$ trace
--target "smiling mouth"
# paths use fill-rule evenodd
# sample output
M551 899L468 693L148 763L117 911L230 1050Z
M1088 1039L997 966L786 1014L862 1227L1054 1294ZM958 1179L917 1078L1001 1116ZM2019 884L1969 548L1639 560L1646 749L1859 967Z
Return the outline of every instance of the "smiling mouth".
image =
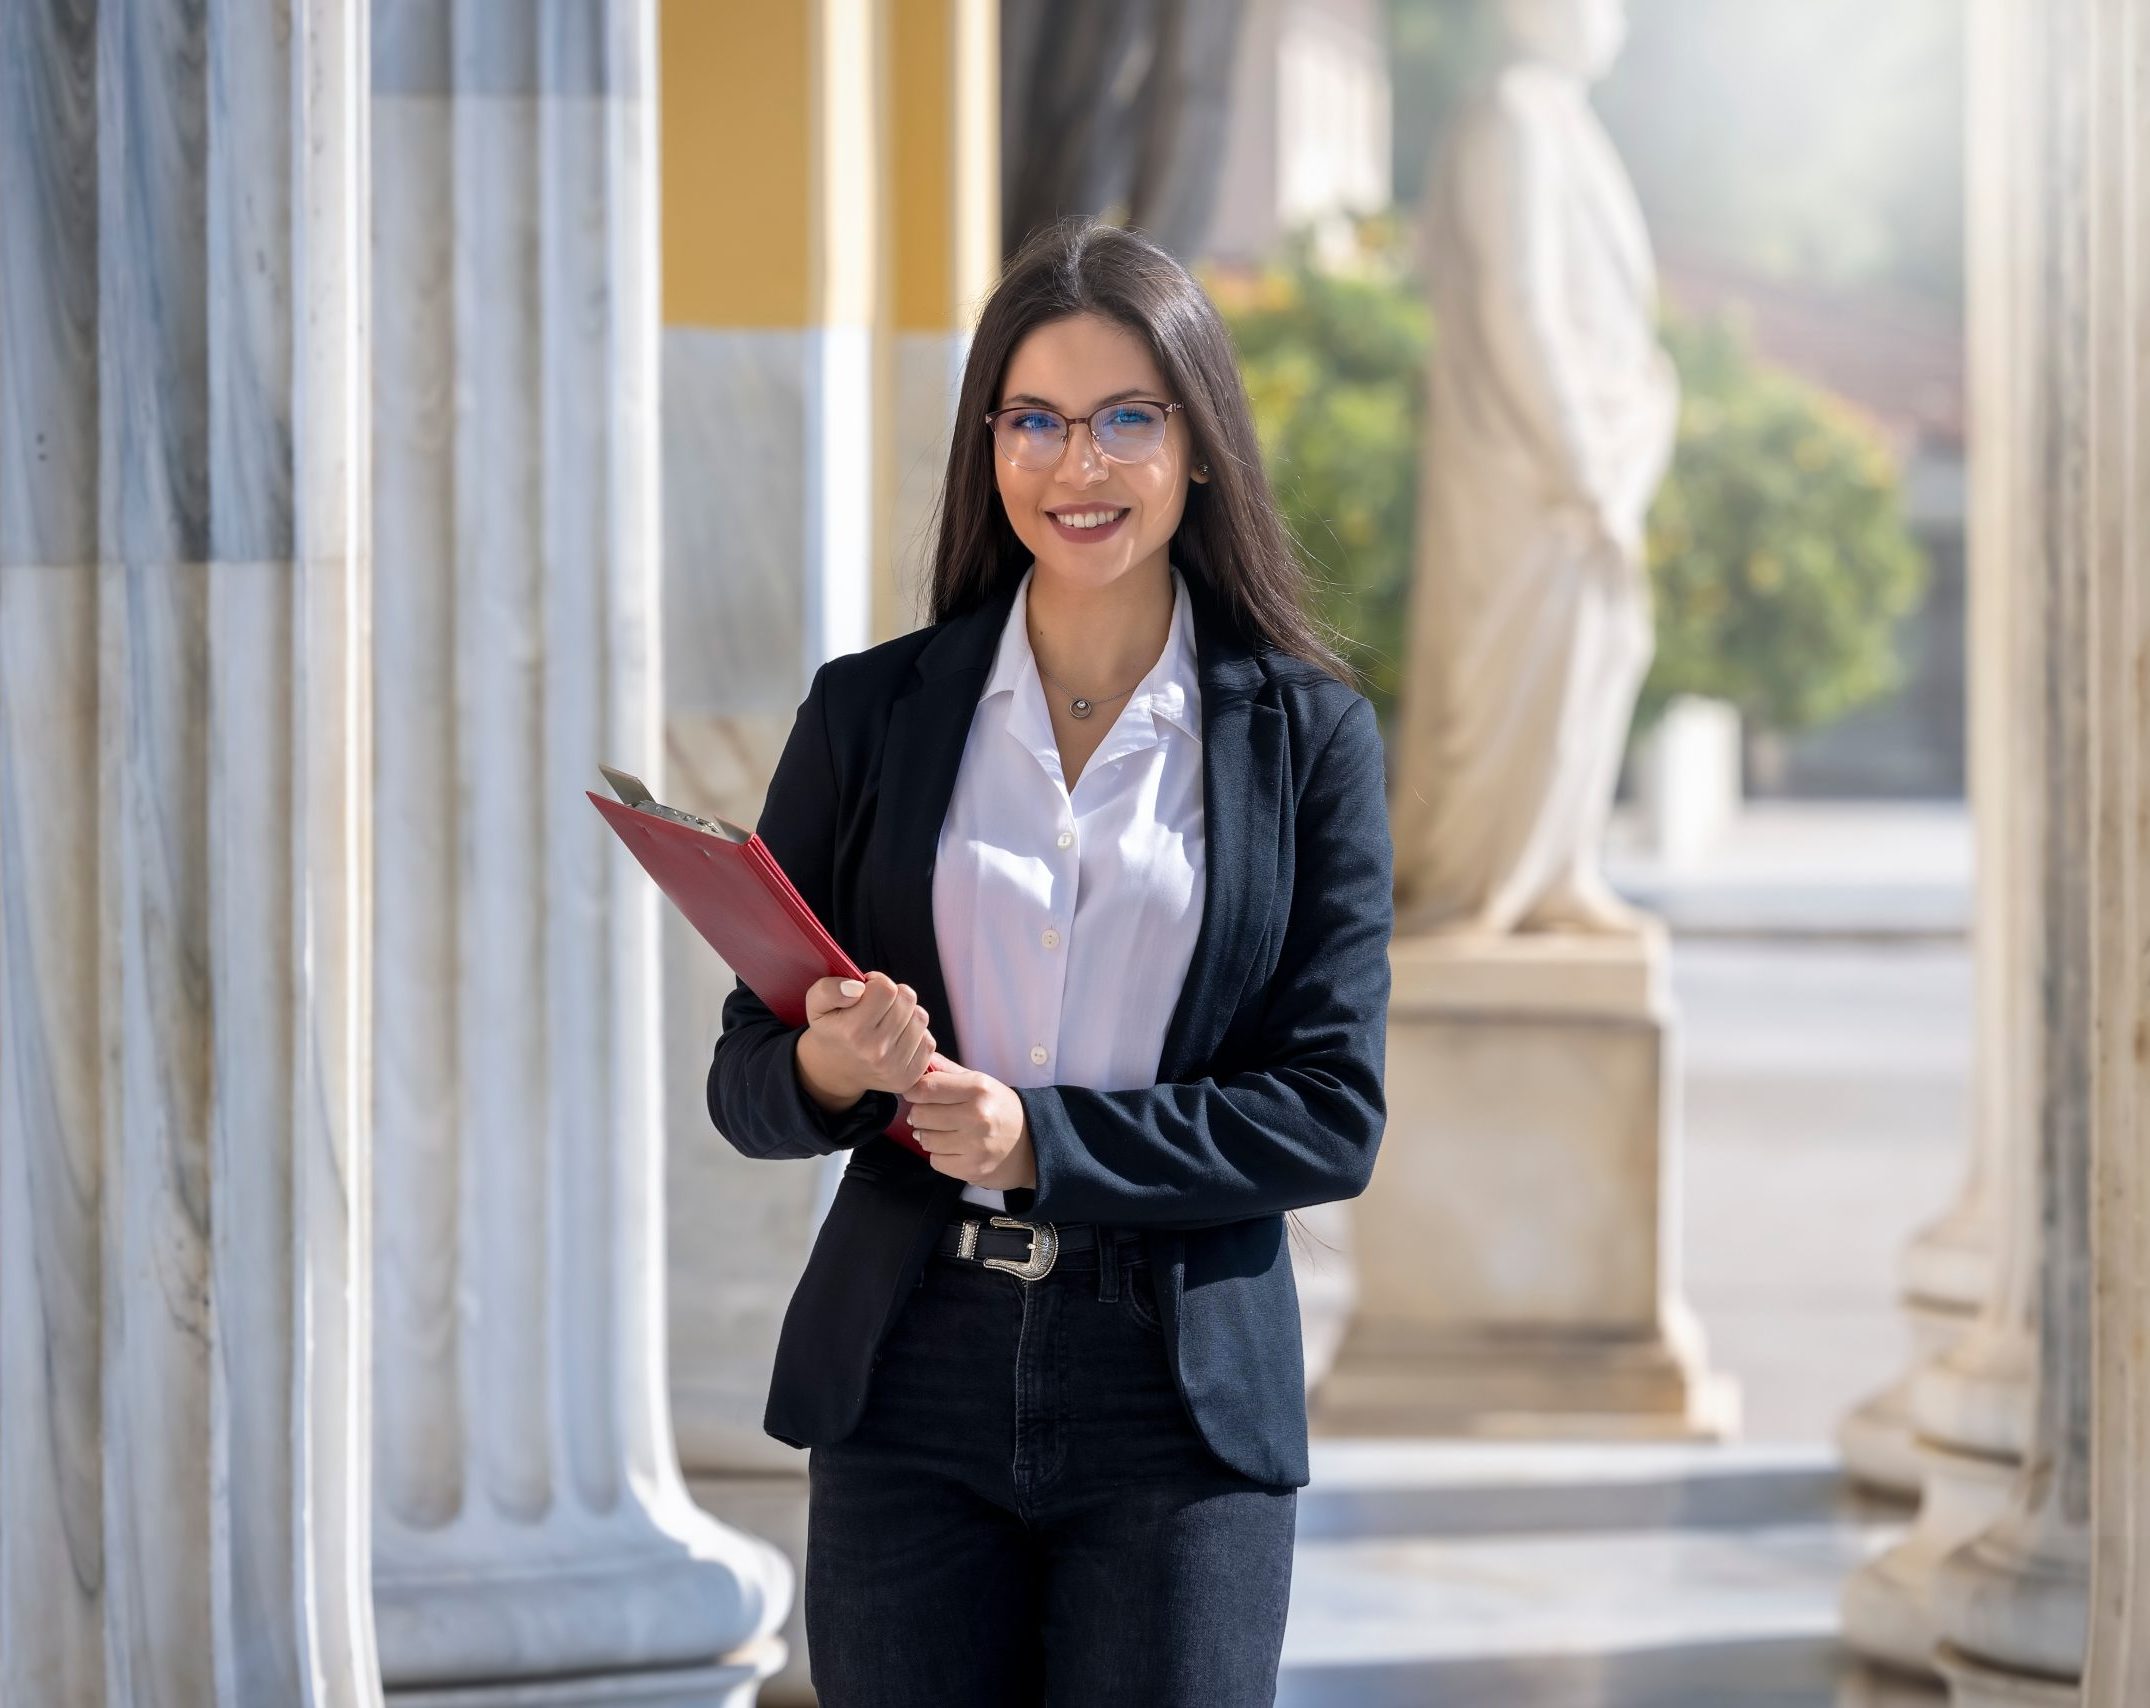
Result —
M1104 538L1114 533L1132 511L1128 508L1099 507L1091 510L1072 512L1067 515L1046 512L1056 531L1064 538L1077 542Z

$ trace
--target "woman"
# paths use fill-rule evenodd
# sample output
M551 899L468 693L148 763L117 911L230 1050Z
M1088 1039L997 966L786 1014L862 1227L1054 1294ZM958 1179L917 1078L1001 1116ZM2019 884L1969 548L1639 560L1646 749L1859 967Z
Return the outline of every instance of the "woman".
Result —
M1301 612L1302 579L1262 476L1246 395L1215 307L1174 259L1136 233L1072 219L1026 242L984 310L969 353L943 496L929 626L819 668L775 772L758 830L808 902L871 973L812 987L804 1027L784 1026L740 983L727 999L708 1086L711 1117L736 1148L757 1158L852 1153L785 1317L764 1427L811 1453L804 1605L811 1672L824 1708L1266 1704L1272 1701L1288 1596L1297 1489L1308 1481L1303 1369L1286 1213L1363 1190L1382 1134L1392 855L1373 709ZM928 1158L882 1135L901 1106Z

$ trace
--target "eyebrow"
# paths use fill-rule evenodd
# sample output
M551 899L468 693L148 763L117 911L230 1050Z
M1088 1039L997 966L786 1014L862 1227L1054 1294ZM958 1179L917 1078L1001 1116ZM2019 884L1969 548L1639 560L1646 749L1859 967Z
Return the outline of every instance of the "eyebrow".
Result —
M1113 403L1135 397L1149 397L1153 395L1152 387L1131 387L1114 393L1098 401L1088 413L1093 413ZM1018 404L1034 404L1064 414L1057 404L1034 394L1020 393L1006 398L1002 407L1011 407Z

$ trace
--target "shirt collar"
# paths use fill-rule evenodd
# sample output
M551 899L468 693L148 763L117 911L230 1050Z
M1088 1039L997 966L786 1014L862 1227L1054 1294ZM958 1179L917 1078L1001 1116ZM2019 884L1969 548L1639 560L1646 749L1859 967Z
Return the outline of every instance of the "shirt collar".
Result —
M1199 678L1190 599L1179 566L1169 565L1174 601L1167 643L1157 661L1129 696L1114 721L1145 709L1157 725L1168 724L1200 743L1201 738ZM1005 691L1016 695L1011 723L1024 722L1027 701L1036 698L1031 714L1046 714L1044 688L1027 635L1028 592L1035 569L1034 561L1023 573L1002 631L995 658L980 699ZM1044 715L1041 730L1022 731L1029 746L1053 745L1049 715Z

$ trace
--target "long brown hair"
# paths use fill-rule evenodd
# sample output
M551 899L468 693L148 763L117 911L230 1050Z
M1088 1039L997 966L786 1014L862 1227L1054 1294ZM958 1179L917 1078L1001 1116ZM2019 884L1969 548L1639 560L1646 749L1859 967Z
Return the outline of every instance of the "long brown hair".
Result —
M1196 460L1209 463L1210 481L1189 484L1184 512L1168 548L1172 561L1204 584L1247 644L1295 655L1357 689L1356 672L1322 637L1306 609L1307 578L1264 474L1252 413L1229 333L1209 296L1172 255L1139 231L1076 214L1035 230L1010 261L982 312L966 361L945 477L937 503L939 522L931 575L929 621L938 622L977 607L1007 577L1020 575L1030 557L1006 517L992 464L993 437L983 418L994 406L1012 353L1034 327L1086 312L1111 320L1145 341L1174 398L1184 403ZM1287 1232L1325 1246L1294 1211L1286 1214Z
M1020 575L1030 558L1006 516L994 474L992 435L983 418L995 405L1013 351L1039 325L1086 312L1114 322L1145 341L1173 398L1183 402L1196 459L1209 463L1210 480L1189 485L1184 511L1168 548L1173 562L1204 583L1248 645L1293 654L1357 688L1356 674L1307 613L1307 578L1264 474L1252 413L1229 332L1208 295L1176 258L1138 230L1073 214L1035 230L1009 262L981 314L965 363L946 473L937 501L938 524L929 591L930 623L974 609L1007 577Z

